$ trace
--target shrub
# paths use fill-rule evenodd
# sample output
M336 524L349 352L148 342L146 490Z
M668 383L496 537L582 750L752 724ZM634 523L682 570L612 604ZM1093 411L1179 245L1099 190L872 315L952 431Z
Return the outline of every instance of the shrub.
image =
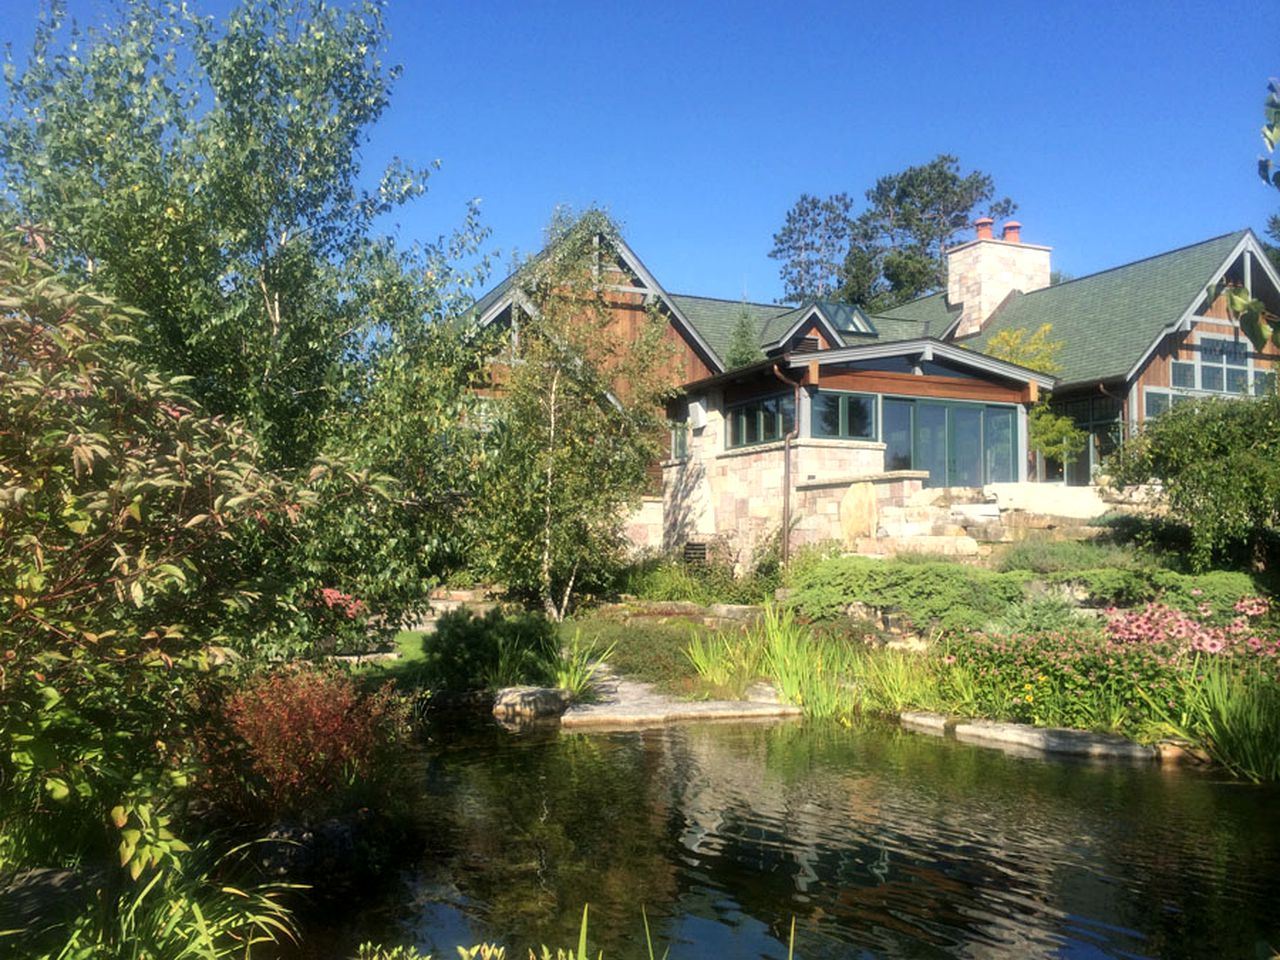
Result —
M1236 602L1259 591L1257 583L1251 575L1239 572L1221 571L1190 575L1159 568L1101 568L1058 573L1050 576L1049 582L1067 584L1082 589L1093 606L1128 607L1156 600L1187 610L1199 610L1207 602L1217 616L1229 616Z
M406 710L389 685L364 694L349 675L330 669L289 667L256 676L228 695L220 705L218 720L205 733L206 774L203 785L206 793L226 811L263 822L288 816L311 820L362 805L364 801L381 796L393 777L399 748L408 735Z
M290 606L266 601L245 587L238 535L287 517L293 501L285 486L259 469L257 443L238 426L207 415L182 394L183 384L127 359L124 333L137 318L86 287L70 288L10 232L0 237L0 563L0 726L6 742L0 764L0 868L121 856L132 872L181 852L166 827L170 803L185 777L190 693L209 673L212 646L231 642L223 629L232 610L253 621L290 616Z
M644 600L690 602L705 605L720 603L758 604L769 600L780 583L780 573L776 564L768 564L741 577L736 577L730 564L717 561L700 564L691 564L668 558L656 558L640 562L626 569L618 579L618 591Z
M900 563L855 557L823 559L795 575L790 603L799 614L814 620L829 620L842 615L853 601L899 611L919 628L935 625L946 630L980 629L1022 598L1025 574L994 572L947 562Z
M1024 634L1039 631L1046 632L1071 628L1078 624L1079 617L1073 604L1060 597L1046 596L1025 599L1010 606L1006 611L992 626L993 632L1008 634Z
M1261 564L1280 524L1280 395L1274 394L1250 399L1205 399L1175 407L1145 425L1144 430L1109 458L1104 469L1119 484L1161 483L1161 496L1168 505L1172 516L1189 528L1191 537L1190 561L1194 570L1204 570L1216 559L1229 558L1234 551L1245 551L1254 562Z
M1104 568L1131 569L1142 565L1142 561L1132 549L1114 544L1073 540L1053 540L1036 537L1031 537L1007 546L998 555L996 566L1001 571L1027 570L1041 575Z
M443 615L438 621L435 632L423 636L424 674L431 685L457 691L481 689L526 683L545 684L553 682L559 655L559 638L556 626L539 613L506 613L496 608L479 617L465 607Z

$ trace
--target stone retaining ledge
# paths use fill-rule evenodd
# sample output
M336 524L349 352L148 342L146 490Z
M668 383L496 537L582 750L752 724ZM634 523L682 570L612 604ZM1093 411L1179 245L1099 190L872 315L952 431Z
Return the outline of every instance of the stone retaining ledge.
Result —
M802 710L794 705L772 703L725 701L706 701L702 702L673 702L662 704L633 705L624 703L586 704L572 707L561 716L562 728L582 728L614 727L627 728L664 725L669 723L693 720L723 720L772 719L802 716Z
M1099 759L1157 762L1162 759L1162 751L1156 747L1148 746L1117 736L1063 728L1044 728L1023 724L978 720L957 720L938 714L922 712L905 712L898 718L905 728L937 735L951 735L958 741L975 744L1017 748L1042 753Z

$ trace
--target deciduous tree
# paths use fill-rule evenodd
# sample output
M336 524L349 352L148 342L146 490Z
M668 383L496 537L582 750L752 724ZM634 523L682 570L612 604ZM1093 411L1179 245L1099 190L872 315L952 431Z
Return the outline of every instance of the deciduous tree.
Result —
M1044 391L1028 413L1028 442L1031 449L1050 459L1065 463L1083 451L1088 435L1076 427L1070 418L1054 412L1049 404L1052 395ZM994 335L984 350L991 356L1046 373L1055 374L1060 368L1058 357L1065 345L1064 341L1051 340L1052 324L1046 323L1033 332L1022 329L1003 330Z
M495 455L483 498L478 499L487 548L484 554L493 576L514 590L534 597L552 619L564 618L575 592L609 569L624 551L623 527L628 509L636 505L647 484L649 467L658 459L666 432L660 404L669 387L661 371L666 349L663 318L651 307L633 338L622 335L610 311L612 264L608 254L615 227L603 213L593 209L575 219L560 214L551 226L545 250L519 268L512 283L519 294L518 328L511 332L509 365L500 368L500 395L494 402Z

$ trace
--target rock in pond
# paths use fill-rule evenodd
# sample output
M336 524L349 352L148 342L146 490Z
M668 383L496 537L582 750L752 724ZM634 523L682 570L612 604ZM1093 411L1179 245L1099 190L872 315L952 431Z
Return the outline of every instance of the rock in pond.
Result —
M519 686L499 690L495 698L493 708L493 715L499 720L505 722L519 722L560 716L568 707L570 700L570 692L564 689L529 686Z

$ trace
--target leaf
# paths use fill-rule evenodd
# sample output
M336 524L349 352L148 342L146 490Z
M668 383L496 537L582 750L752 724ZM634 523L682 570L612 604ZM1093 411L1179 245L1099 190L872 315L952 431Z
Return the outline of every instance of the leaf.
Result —
M127 813L122 805L118 805L113 807L110 813L111 822L118 828L123 828L128 821Z
M44 782L45 789L53 800L60 802L67 799L70 794L70 788L66 781L61 778L55 777L47 777Z

